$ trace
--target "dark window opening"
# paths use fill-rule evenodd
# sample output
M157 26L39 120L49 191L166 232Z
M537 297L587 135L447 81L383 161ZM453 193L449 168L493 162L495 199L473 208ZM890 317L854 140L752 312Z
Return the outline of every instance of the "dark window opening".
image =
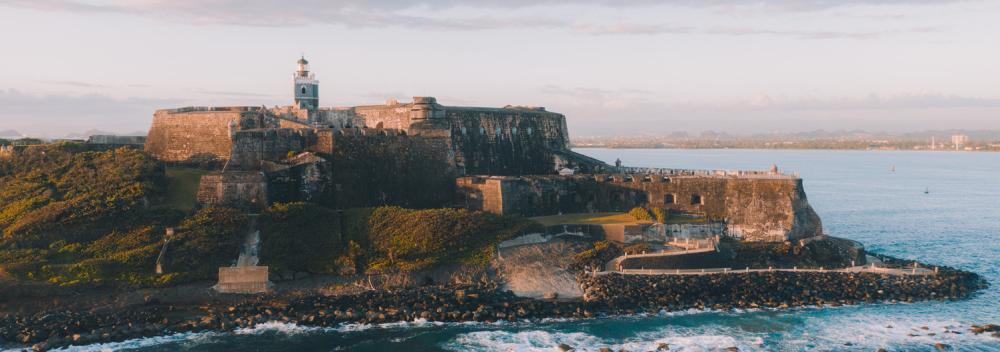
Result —
M691 204L694 205L699 205L703 204L703 199L700 195L696 194L691 196Z
M672 194L666 194L664 197L664 204L674 204L675 200L675 196Z
M307 87L303 86L301 88L301 94L306 94L307 92L306 88Z

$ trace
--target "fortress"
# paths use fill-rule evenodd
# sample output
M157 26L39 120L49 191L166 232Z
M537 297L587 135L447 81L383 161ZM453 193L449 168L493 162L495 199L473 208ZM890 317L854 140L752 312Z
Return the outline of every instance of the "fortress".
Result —
M800 177L772 171L708 171L631 168L608 164L570 150L566 117L541 107L507 106L500 108L441 106L434 97L416 97L404 104L391 99L384 104L337 108L320 108L318 96L319 82L309 70L308 62L302 57L294 74L294 105L279 107L189 107L156 111L145 144L146 151L163 162L212 168L216 172L202 176L197 197L201 205L222 204L256 210L278 201L313 201L336 208L389 204L413 207L457 206L503 214L532 216L579 212L625 211L634 206L653 206L701 216L724 226L726 234L750 240L779 241L822 235L821 221L807 202Z

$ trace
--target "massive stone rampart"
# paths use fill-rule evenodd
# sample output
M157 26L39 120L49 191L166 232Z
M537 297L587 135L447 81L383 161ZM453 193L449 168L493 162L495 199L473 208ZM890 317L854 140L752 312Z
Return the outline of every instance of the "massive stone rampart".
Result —
M454 202L455 179L457 175L453 166L447 138L403 135L391 130L364 129L335 131L329 130L318 130L315 151L326 157L331 163L331 197L323 202L338 208L379 205L386 204L420 208L446 206Z
M146 140L145 150L160 160L177 163L200 163L213 162L222 163L229 159L232 152L233 138L237 131L255 129L276 128L280 125L278 119L265 109L258 107L189 107L187 108L158 110L154 114L153 121Z
M467 208L503 214L518 214L528 216L615 211L626 211L633 207L659 207L676 211L703 215L710 222L717 221L726 223L726 231L730 236L756 241L780 241L809 237L822 234L821 221L807 201L801 179L796 177L776 176L772 177L631 175L625 174L600 174L596 175L497 177L460 177L457 182L460 199Z
M590 164L597 164L596 160L577 157L567 147L569 140L565 117L561 114L549 112L542 108L518 107L491 108L481 107L460 107L439 105L433 97L415 97L413 102L402 104L392 101L384 105L357 106L353 110L362 117L367 128L399 130L410 135L429 135L448 138L456 171L460 174L518 175L537 174L552 174L556 172L558 160L575 162L589 169Z

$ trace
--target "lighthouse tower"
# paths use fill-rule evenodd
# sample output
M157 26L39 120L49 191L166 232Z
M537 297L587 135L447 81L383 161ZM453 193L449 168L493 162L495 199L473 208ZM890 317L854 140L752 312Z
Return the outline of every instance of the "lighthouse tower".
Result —
M314 110L318 108L318 80L316 80L314 75L309 72L308 62L303 56L298 61L298 68L294 75L294 90L295 103L297 107L308 110Z

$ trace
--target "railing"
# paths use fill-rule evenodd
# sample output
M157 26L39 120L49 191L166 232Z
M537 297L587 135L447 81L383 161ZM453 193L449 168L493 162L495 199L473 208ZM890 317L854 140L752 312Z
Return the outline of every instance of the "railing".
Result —
M743 178L766 179L796 179L800 177L798 173L794 173L786 174L769 171L751 170L707 170L685 169L661 168L635 167L618 167L613 169L624 174L647 174L669 176L690 176L713 177Z
M808 272L831 273L874 273L894 275L936 275L938 272L938 268L923 268L915 265L911 267L900 268L878 267L873 264L864 266L855 266L846 268L828 269L822 267L818 268L777 268L755 269L746 268L742 269L720 268L680 269L621 269L614 271L595 272L594 275L601 275L615 273L630 275L689 275L759 273L764 272Z

